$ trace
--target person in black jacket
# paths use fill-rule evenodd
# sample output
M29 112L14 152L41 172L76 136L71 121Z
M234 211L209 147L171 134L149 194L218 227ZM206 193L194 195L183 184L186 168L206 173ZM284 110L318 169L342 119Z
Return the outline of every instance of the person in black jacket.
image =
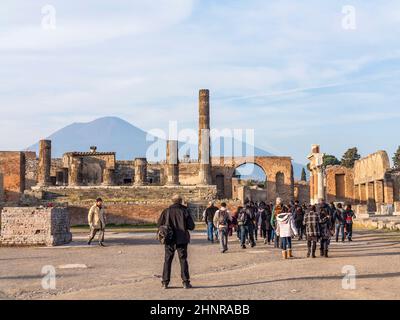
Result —
M218 211L218 207L216 207L213 201L209 201L209 205L206 209L203 214L203 220L206 224L207 228L207 233L208 241L214 242L214 231L217 236L216 229L214 226L213 220L216 212Z
M187 249L190 242L190 235L189 230L192 231L195 227L194 221L187 207L182 204L183 200L179 195L174 195L172 200L173 204L162 212L158 222L158 227L168 224L173 232L173 241L169 244L165 244L165 256L162 280L162 288L167 289L170 281L172 261L177 250L181 267L181 276L183 283L183 287L187 289L191 288L189 272L189 268L187 260ZM169 221L165 220L169 217Z

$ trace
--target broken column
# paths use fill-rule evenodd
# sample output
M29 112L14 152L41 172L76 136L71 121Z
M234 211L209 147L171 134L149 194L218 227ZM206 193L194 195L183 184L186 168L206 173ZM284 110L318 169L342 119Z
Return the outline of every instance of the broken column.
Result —
M204 89L199 91L199 141L198 146L199 168L199 183L205 185L211 184L211 166L210 143L210 111L209 90Z
M178 185L179 183L179 176L178 145L178 141L176 140L168 140L167 143L167 185Z
M134 185L145 185L147 182L147 159L145 158L136 158L134 162Z
M320 152L320 145L312 145L311 153L308 157L310 164L310 170L312 173L313 183L310 183L310 200L312 204L317 204L319 199L326 199L325 188L325 174L323 164L323 160L324 154Z
M102 185L105 186L110 186L114 185L114 176L115 170L111 168L104 168L103 173L103 180Z
M82 158L73 158L70 166L68 179L70 187L71 186L78 186L80 185L80 181L81 173L80 175L82 164Z
M38 175L38 185L41 186L47 186L51 185L51 179L50 175L51 165L51 141L49 140L41 140L39 143L39 154Z

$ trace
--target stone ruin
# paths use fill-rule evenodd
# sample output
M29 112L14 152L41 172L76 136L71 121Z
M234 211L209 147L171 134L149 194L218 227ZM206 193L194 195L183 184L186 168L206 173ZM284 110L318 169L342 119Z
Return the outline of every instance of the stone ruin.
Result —
M370 215L400 215L400 170L391 168L389 158L386 151L378 151L359 160L355 161L354 168L348 168L338 165L323 167L322 163L323 155L320 151L320 145L312 145L312 152L309 157L311 173L310 176L310 195L311 203L317 203L319 198L323 198L330 202L339 202L352 204L360 217L367 217Z
M7 207L2 210L1 215L0 246L56 246L66 244L72 241L72 235L70 231L70 220L67 208L47 208L25 207Z

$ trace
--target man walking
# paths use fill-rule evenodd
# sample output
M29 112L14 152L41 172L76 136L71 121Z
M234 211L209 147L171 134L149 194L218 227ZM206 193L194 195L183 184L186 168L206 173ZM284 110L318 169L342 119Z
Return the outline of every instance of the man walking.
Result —
M91 245L92 240L93 240L97 232L99 232L98 241L99 241L99 245L104 247L104 236L106 224L106 220L105 211L103 207L103 202L101 198L97 198L95 204L90 208L88 216L88 222L90 229L90 233L89 238L88 245Z
M206 209L203 214L203 220L205 223L207 227L207 231L208 241L214 242L214 224L213 220L216 212L218 211L218 207L216 207L214 202L210 200L209 205Z
M191 215L187 207L182 204L183 200L180 195L174 195L172 199L173 203L171 206L163 211L158 221L158 227L164 225L168 225L171 229L173 233L173 238L171 242L165 245L165 255L162 282L162 288L167 289L170 282L172 261L177 250L181 268L181 275L183 286L186 289L192 288L190 281L189 268L187 260L187 253L188 245L190 242L190 235L189 230L191 231L195 229L195 224Z
M228 230L229 224L232 220L231 214L230 213L227 209L227 207L226 203L221 203L221 209L220 209L215 213L214 220L214 226L218 229L220 242L221 246L221 252L224 253L228 250Z

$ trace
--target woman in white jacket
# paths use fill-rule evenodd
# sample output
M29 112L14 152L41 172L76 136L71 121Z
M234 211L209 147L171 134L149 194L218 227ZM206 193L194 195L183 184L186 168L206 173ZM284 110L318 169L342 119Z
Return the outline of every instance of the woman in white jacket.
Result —
M282 213L278 214L276 218L277 220L277 225L276 234L280 237L282 245L282 255L283 259L285 259L293 257L292 252L292 237L298 235L297 229L296 229L294 221L291 214L288 212L288 208L285 206Z

